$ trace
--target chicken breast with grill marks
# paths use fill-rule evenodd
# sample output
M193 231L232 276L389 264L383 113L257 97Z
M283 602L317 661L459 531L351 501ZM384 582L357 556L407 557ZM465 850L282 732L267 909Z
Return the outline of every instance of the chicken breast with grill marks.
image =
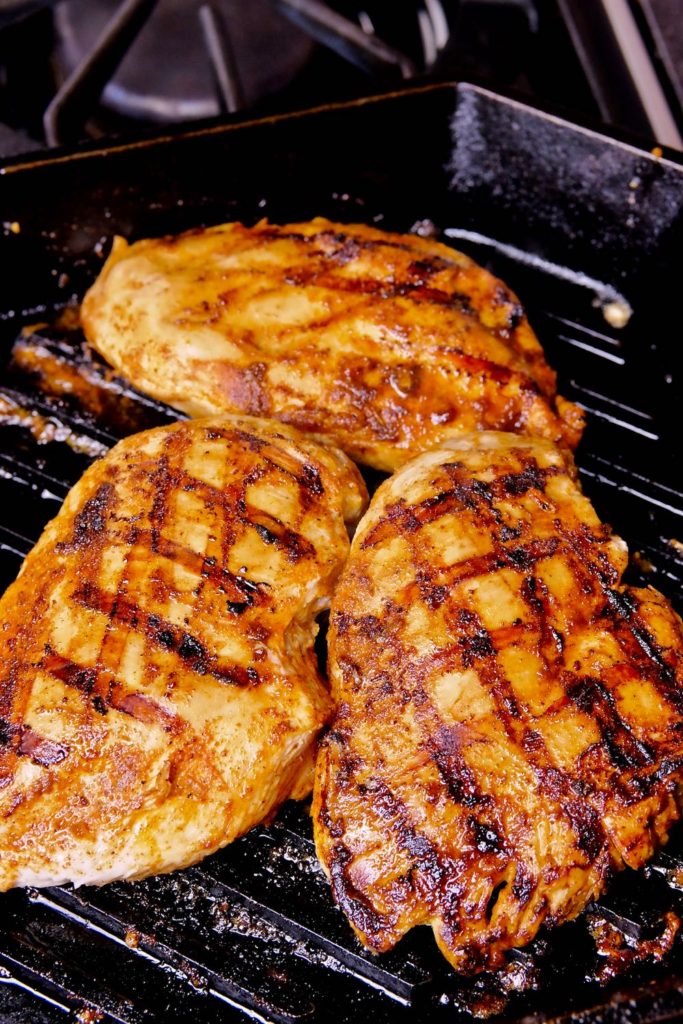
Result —
M316 737L329 712L329 698L313 650L316 614L326 607L349 546L347 526L359 519L367 494L354 465L338 450L319 445L281 424L233 416L184 422L129 437L89 469L68 496L0 603L0 887L104 882L171 870L200 860L262 820L288 797L303 797L310 791Z
M578 486L571 456L548 442L495 432L449 440L411 463L380 487L359 527L333 601L329 639L330 678L338 710L318 759L314 797L315 842L335 895L361 940L376 952L390 949L413 925L431 924L441 950L456 969L468 971L499 967L507 949L530 942L543 922L558 923L575 916L602 891L612 869L641 866L664 840L679 815L675 792L683 774L683 638L680 620L657 590L625 587L619 580L627 562L627 548L599 519Z
M194 416L223 411L269 416L331 439L356 460L389 472L454 430L495 429L529 433L576 445L583 426L580 409L556 395L555 377L516 297L505 285L461 253L437 242L411 235L393 234L362 225L341 225L319 218L307 223L277 226L264 221L251 228L234 223L165 238L140 241L130 246L120 237L82 307L82 322L88 340L107 361L138 388Z

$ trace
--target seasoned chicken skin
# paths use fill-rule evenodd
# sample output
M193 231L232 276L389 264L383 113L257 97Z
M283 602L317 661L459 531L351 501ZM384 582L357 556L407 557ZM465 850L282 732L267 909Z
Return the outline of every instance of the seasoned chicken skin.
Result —
M497 279L462 254L442 244L411 235L392 234L362 225L341 225L319 218L307 223L277 226L262 221L253 228L233 223L166 238L140 241L131 246L118 237L102 272L82 303L82 322L87 338L99 353L138 388L194 416L223 411L269 416L331 439L356 460L389 472L454 430L497 429L533 434L575 445L583 429L580 410L556 395L555 377L516 297Z
M314 658L315 615L329 605L330 593L348 551L347 524L357 521L366 497L356 467L339 451L321 446L280 424L228 416L182 423L129 437L85 473L44 533L0 603L0 887L103 882L167 871L200 860L259 822L288 797L304 797L311 787L316 736L329 713L329 699Z
M604 887L610 870L641 865L665 839L679 812L674 795L683 767L683 671L681 622L659 592L622 586L620 579L627 561L627 547L602 524L579 489L571 456L546 441L493 432L454 439L416 459L380 487L359 527L333 600L329 640L330 676L338 711L319 755L314 794L315 845L336 897L361 940L376 952L389 949L414 925L431 924L442 952L457 970L472 971L500 966L506 949L529 942L543 922L558 923L576 916Z

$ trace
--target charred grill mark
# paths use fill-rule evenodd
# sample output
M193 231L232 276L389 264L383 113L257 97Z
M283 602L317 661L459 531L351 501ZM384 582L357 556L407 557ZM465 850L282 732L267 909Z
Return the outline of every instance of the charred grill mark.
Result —
M607 553L600 546L610 540L611 532L607 524L601 524L596 535L583 523L572 529L558 518L554 520L553 525L566 544L575 553L574 572L585 593L592 594L598 590L605 591L616 583L618 574Z
M124 599L128 584L130 564L136 553L136 543L129 543L124 554L123 563L115 589L115 599L106 622L96 662L98 666L106 665L114 672L118 672L127 642L127 636L121 631L115 629L115 614L117 601ZM111 703L115 683L112 677L108 683L107 689L99 694L105 707ZM99 579L102 560L101 555L97 572L92 572L81 577L87 579ZM156 542L159 536L153 529L150 535L150 546L153 551L156 547Z
M488 804L490 800L482 795L473 772L468 765L461 748L461 731L458 726L452 727L446 726L440 719L434 706L430 703L427 713L439 723L433 736L425 730L425 744L451 799L457 804L467 807L474 807Z
M429 255L413 260L409 265L406 272L412 277L417 279L417 283L425 283L436 274L446 270L453 269L453 265L441 257Z
M367 785L368 798L374 811L385 821L398 847L414 859L414 864L410 888L417 892L431 910L448 921L450 927L459 928L458 917L463 889L457 878L464 865L462 861L457 862L443 858L437 846L416 824L408 807L379 776L374 775Z
M170 469L168 455L164 454L159 460L158 466L152 475L152 485L154 489L154 495L152 504L149 514L149 520L151 524L151 550L156 553L161 534L161 530L168 510L168 500L175 481ZM168 438L165 446L168 448Z
M373 937L382 935L392 922L387 920L387 916L378 914L367 898L350 882L347 872L352 859L352 854L341 842L337 842L330 851L329 860L330 881L335 900L348 918L372 944Z
M225 595L227 602L241 605L245 609L260 603L266 596L268 585L231 572L213 556L202 555L168 538L159 536L155 538L152 532L141 529L133 523L128 534L120 538L131 545L155 551L159 556L183 567L203 580L211 582L221 594Z
M461 606L457 611L455 618L456 629L459 634L457 641L457 647L460 651L460 659L464 668L469 668L477 661L494 657L496 653L489 633L477 615L473 611Z
M605 853L607 842L605 830L601 818L586 800L581 798L563 800L563 808L569 819L579 848L591 863L595 863Z
M456 278L469 268L461 262L426 253L407 243L363 238L332 231L325 231L309 235L296 232L279 232L266 228L259 232L260 237L274 240L285 239L303 243L311 249L311 255L319 257L318 267L300 267L288 271L284 279L285 283L297 285L316 285L336 290L355 291L376 295L381 298L393 298L407 295L414 299L457 308L466 315L481 321L479 310L473 305L470 294L452 289L446 290L429 286L429 282L438 273L448 271ZM340 277L334 274L334 266L344 267L360 257L365 250L395 248L416 257L405 266L406 280L392 280L381 278ZM488 305L506 307L507 323L493 332L508 338L513 335L524 316L523 308L499 282L495 292L489 299ZM527 361L531 357L528 351L515 344L515 351ZM332 274L327 271L332 263Z
M15 707L19 677L18 667L19 661L16 651L16 640L10 642L10 659L0 683L0 789L11 782L12 774L10 766L6 763L7 755L10 751L16 728L14 722L18 717Z
M525 867L521 861L517 861L515 868L515 876L511 891L520 908L522 908L527 905L537 887L537 884L532 875Z
M384 300L408 298L415 302L421 302L454 309L471 318L478 319L477 311L472 307L470 297L464 293L439 289L411 280L398 281L385 278L340 277L324 270L313 270L298 268L288 271L283 279L285 283L301 287L316 286L333 291L371 296Z
M112 512L115 500L115 490L112 482L104 482L98 488L96 492L83 506L79 513L75 516L72 537L70 543L57 545L58 550L75 550L92 546L101 542L106 528L107 519Z
M532 489L544 492L546 480L549 474L547 470L542 470L535 462L528 465L520 473L506 474L497 479L497 496L520 496Z
M111 707L143 723L157 726L170 734L177 735L186 728L186 723L178 716L164 707L144 693L130 692L123 692L121 688L114 691L111 701Z
M42 737L29 726L25 724L18 726L4 719L0 719L0 748L5 756L9 754L20 757L28 757L34 764L46 767L50 767L59 764L68 757L69 749L66 745ZM0 790L7 787L14 777L14 772L0 769Z
M555 765L541 735L529 726L525 710L520 707L511 684L501 669L492 636L472 609L460 606L448 618L449 626L457 638L455 644L439 652L446 668L456 656L466 669L476 664L476 670L494 701L498 717L509 739L533 768L541 791L561 802L579 849L593 862L605 852L606 837L599 816L583 801L572 775ZM553 557L560 549L560 538L533 539L527 543L508 548L502 545L495 527L500 527L501 517L494 503L511 495L518 497L534 489L546 503L545 480L562 472L554 467L544 470L533 459L524 461L520 472L504 475L479 488L472 508L481 526L493 538L494 550L483 565L477 556L455 567L456 573L462 565L465 572L481 569L490 572L509 567L524 572L543 557ZM547 622L547 589L541 581L528 576L522 583L521 595L528 603L537 620L540 653L546 662L550 643L557 653L557 640ZM410 538L415 566L420 566L423 555L412 532ZM446 463L451 480L462 480L462 465ZM440 722L439 713L430 702L432 716ZM443 767L436 761L441 777L447 782ZM520 534L514 530L514 539L518 541Z
M32 691L29 661L25 653L26 633L22 628L18 635L10 636L5 640L6 650L2 658L0 682L0 723L4 723L2 731L8 743L0 742L0 791L10 785L14 778L20 723L25 721L27 707ZM33 590L28 594L25 586L19 590L19 603L25 602L30 609L30 622L38 622L45 613L46 603L45 593L59 573L59 568L55 567L53 573L45 575L37 593ZM83 554L100 551L100 544L85 548ZM1 623L0 628L7 628L8 623Z
M454 486L428 498L413 506L408 506L401 500L387 507L384 519L371 529L362 542L361 549L366 549L398 533L413 533L447 515L453 514L465 509L487 515L487 524L495 537L495 527L500 525L500 514L493 503L512 495L519 496L534 488L544 494L545 480L562 472L555 467L544 468L529 464L517 474L509 474L490 483L474 479L468 479L458 464L446 463L439 467L446 471L454 482Z
M286 554L288 560L295 563L304 558L315 557L315 548L309 541L293 530L287 527L276 517L260 509L247 508L247 512L244 522L256 530L264 543L276 546Z
M335 842L331 845L327 864L330 876L330 881L335 901L355 926L371 941L373 936L382 936L387 925L387 915L378 913L363 893L354 886L348 876L348 869L353 859L351 852L344 844L341 839L344 833L343 823L333 818L328 804L329 786L322 786L320 790L320 807L317 818ZM325 742L329 748L330 744L338 742L343 752L345 744L336 738L336 734L329 734ZM333 762L328 760L328 771Z
M0 718L0 747L6 747L10 745L16 732L16 727L10 722L4 718Z
M324 253L324 257L328 260L340 266L345 266L350 262L358 258L361 252L361 246L356 238L346 237L340 234L334 239L337 243L333 249Z
M297 472L290 467L285 465L268 455L264 455L264 460L268 465L285 474L296 482L304 493L316 496L320 496L324 494L324 489L319 471L310 463L305 463L297 468L301 471Z
M436 844L422 831L405 803L378 774L374 774L361 785L355 784L354 775L357 766L363 767L364 762L358 762L352 754L348 772L341 788L347 790L355 787L359 795L368 802L373 814L380 819L400 849L410 856L413 862L411 871L401 884L393 881L390 901L397 912L407 897L416 891L433 912L447 919L452 928L459 929L458 916L463 888L457 877L465 862L443 858ZM374 935L382 936L396 922L396 914L378 914L363 892L359 891L348 878L348 866L353 858L350 851L338 840L331 850L329 865L333 890L336 901L354 924L371 942ZM436 737L428 732L425 738L426 745L440 739L440 750L432 749L432 757L439 760L442 770L449 778L454 798L472 808L484 800L480 798L473 774L461 758L455 734L447 734L444 727L441 737ZM332 838L339 840L343 833L343 825L332 818L327 803L329 787L322 786L319 819ZM330 734L327 742L332 743L334 734ZM454 768L457 760L460 769Z
M664 757L657 766L654 771L640 775L639 782L644 793L649 793L661 787L662 782L667 782L672 775L677 776L683 767L683 757Z
M511 395L515 405L515 414L524 422L533 401L540 398L549 403L549 407L553 408L553 396L544 393L538 383L525 371L498 363L481 355L474 355L455 345L450 344L439 351L449 357L449 361L457 373L480 379L495 386L495 394L499 394L499 390L511 384L519 393ZM505 429L501 424L509 421L500 418L499 413L494 420L501 425L497 429Z
M264 463L294 480L306 494L320 496L325 493L319 470L310 462L301 462L285 449L276 444L273 439L264 439L237 428L233 431L221 431L222 436L229 434L237 440L247 444L252 451L256 451L262 456Z
M91 697L94 710L100 714L106 714L110 707L146 723L159 725L167 732L176 734L186 727L181 718L165 708L152 698L145 694L127 690L123 684L117 680L110 671L102 667L86 667L76 663L52 650L48 645L45 655L37 665L40 669L65 684L79 691L86 697Z
M328 247L319 249L320 255L324 256L329 252L335 253L341 247L353 244L359 253L364 250L385 249L394 249L421 256L423 251L408 242L400 242L391 238L381 239L374 239L361 236L351 235L346 232L336 231L328 229L308 234L292 231L283 231L273 224L256 229L252 232L262 238L275 240L284 239ZM444 265L456 271L462 269L462 265L454 260L449 262L445 257L439 257Z
M578 677L565 673L565 691L572 702L584 713L592 717L599 728L603 744L613 764L622 771L653 765L655 759L653 751L634 736L629 725L620 717L614 696L608 687L598 678L587 675Z
M531 766L538 780L540 792L560 803L576 839L577 846L592 863L605 851L606 838L599 816L583 799L571 774L560 768L553 763L542 736L529 725L524 712L520 707L510 683L500 669L488 633L481 644L482 628L475 613L461 608L457 617L466 630L461 647L461 661L467 667L477 660L477 672L493 699L498 717L504 727L509 740ZM492 798L480 795L479 800L459 801L471 806L478 802L487 805ZM432 706L432 713L438 720L438 711ZM442 767L437 760L441 776L445 778ZM473 635L475 639L474 648L469 647ZM458 735L457 727L452 731Z
M679 712L683 712L683 691L677 679L674 667L668 663L665 652L652 635L645 627L640 616L637 602L627 590L621 592L607 589L606 594L609 609L612 614L615 638L629 659L653 684L661 696Z
M572 774L558 768L553 764L542 736L535 730L528 730L523 741L524 748L535 765L542 790L548 794L562 799L564 811L568 817L579 848L591 862L595 862L604 850L606 838L600 818L592 807L581 797L577 797L580 787ZM545 673L555 675L558 671L557 662L561 665L564 642L562 637L550 624L549 594L547 586L542 580L530 576L525 578L520 589L520 594L534 617L539 636L539 641L536 649L543 662Z
M304 558L314 557L316 553L313 544L300 534L283 524L281 520L265 511L251 507L247 504L246 495L249 481L243 481L236 498L233 488L222 489L181 472L175 481L176 485L199 493L209 508L216 505L236 520L254 528L265 543L274 545L284 552L289 561L296 562ZM158 551L164 540L156 532L156 536L154 551ZM256 482L263 474L259 467L251 481Z
M603 536L594 538L585 527L578 531L568 531L558 520L555 525L579 557L580 564L585 568L584 590L598 588L606 599L606 612L611 615L613 628L612 633L630 663L651 681L660 695L664 699L679 712L683 712L683 693L677 679L675 670L668 662L664 651L644 625L638 613L638 605L627 589L619 590L614 588L618 581L618 574L605 553L598 549L596 542L608 540L611 532L605 523L602 527Z
M459 607L449 619L449 625L457 637L456 644L449 649L449 653L457 653L462 667L467 669L476 664L477 672L494 699L497 714L511 741L521 745L526 728L521 724L522 712L510 682L502 671L497 659L497 653L489 633L476 612L466 607Z
M53 650L50 645L46 645L46 653L38 663L38 668L69 686L77 689L87 696L91 695L97 686L99 678L104 674L103 670L91 667L85 667L64 657Z
M595 721L600 733L603 748L613 765L621 771L635 770L652 763L655 754L635 737L629 725L620 716L613 694L600 680L590 677L577 678L566 672L561 675L568 698ZM616 579L616 571L599 545L609 538L609 529L603 526L597 537L583 524L571 530L557 519L553 522L569 551L574 554L572 569L579 588L586 594L593 594L598 590L604 592L612 609L626 619L632 619L634 607L622 593L612 590L610 586ZM539 652L550 671L550 663L563 655L564 639L549 623L547 586L542 581L528 576L519 592L537 618L540 634ZM683 698L676 685L670 686L665 674L659 677L659 692L663 692L679 710L683 710ZM640 643L632 628L621 634L618 628L612 632L623 647L630 646L629 659L637 664L633 642ZM638 788L645 794L642 781L633 779L624 786Z
M191 445L191 436L183 430L171 430L164 440L163 453L159 458L156 467L149 478L153 493L152 505L149 514L149 521L151 525L152 549L155 553L169 509L169 500L173 491L179 488L182 470L172 468L172 463L179 465L182 463L182 456Z
M539 635L538 652L544 663L545 670L548 674L553 671L555 663L562 652L563 640L558 644L559 633L550 625L549 589L542 579L530 575L525 577L520 588L520 596L526 604L534 618Z
M365 786L364 796L378 815L388 822L398 845L415 859L415 883L432 908L450 922L450 926L456 928L461 889L457 880L458 866L442 860L437 846L421 832L409 809L384 780L375 775ZM393 635L389 641L396 651L399 665L412 689L414 714L422 727L423 743L451 799L456 803L469 808L491 808L491 798L481 793L474 773L467 764L461 748L459 727L448 727L441 719L424 687L423 674ZM373 619L369 631L364 628L364 636L377 640L378 635L375 616L363 616L363 623Z
M6 711L0 718L0 792L11 784L14 778L14 771L18 738L18 727L7 717L7 713L11 708L2 710ZM4 690L4 685L0 690L0 696Z
M52 741L40 736L29 725L22 725L19 730L19 742L17 748L17 754L21 756L27 756L34 764L46 767L56 766L66 759L69 753L69 748L63 744Z
M507 844L496 828L490 824L479 820L471 815L468 821L468 826L471 832L474 844L477 850L482 854L507 852L506 848Z
M238 665L220 665L215 655L208 652L200 640L155 614L144 611L137 605L117 595L108 594L91 583L86 583L72 595L73 600L90 610L109 616L112 620L146 636L150 642L176 655L187 664L188 669L200 675L210 675L221 683L242 687L255 686L262 680L254 667L245 668Z

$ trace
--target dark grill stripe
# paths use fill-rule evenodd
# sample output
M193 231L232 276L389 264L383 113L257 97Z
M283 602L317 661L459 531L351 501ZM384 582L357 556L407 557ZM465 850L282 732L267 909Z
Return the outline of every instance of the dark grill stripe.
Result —
M93 698L93 705L99 714L104 714L109 707L127 714L141 721L161 726L166 732L177 734L186 727L185 722L178 716L160 704L147 694L131 690L118 680L110 670L101 666L89 667L76 663L52 650L48 650L39 663L38 668L66 685L79 691L87 698Z
M250 606L261 604L267 597L269 585L232 572L224 566L227 561L227 551L222 565L217 558L200 554L185 546L165 537L159 536L154 538L152 531L140 529L133 523L127 533L109 533L108 540L113 543L117 541L123 545L150 551L154 550L157 555L183 567L193 574L219 588L226 601L244 604Z
M505 724L510 738L520 746L539 772L541 781L550 768L553 773L552 784L555 789L559 783L565 795L578 796L576 779L554 763L540 735L527 727L521 731L513 723L521 715L511 688L500 685L504 675L489 661L478 664L478 670L495 700L499 716ZM634 737L629 725L620 716L616 704L608 690L600 684L606 698L589 707L585 700L580 710L592 717L597 725L610 760L622 772L626 767L635 768L651 763L651 752ZM596 573L589 556L602 538L596 538L585 529L571 530L565 526L560 530L564 547L578 557L572 558L572 570L583 592L593 593L595 579L614 578L614 570L604 553L597 551L602 560L602 572ZM557 646L557 638L550 633L542 581L527 577L520 592L535 616L540 636L537 652L546 661L547 671L557 673L557 669L547 664L547 653ZM501 481L507 493L525 493L529 486L538 487L535 468L528 465L520 474L506 475L491 485L491 493L499 493ZM567 698L574 701L581 687L570 673L564 673L564 685ZM594 821L589 829L591 849L597 849L596 829ZM493 537L498 519L489 505L491 519L487 525ZM556 507L544 492L544 500L552 511ZM471 635L473 641L482 636L481 628ZM537 760L542 749L544 763ZM496 543L496 551L505 551ZM582 825L582 834L586 833L587 827ZM485 507L479 511L485 516Z
M224 518L233 518L244 526L254 528L266 544L272 544L284 552L290 561L296 562L303 558L314 557L316 553L313 544L291 527L285 526L282 521L266 511L247 505L246 494L250 482L256 482L256 477L250 481L244 481L241 487L221 489L182 471L175 476L174 487L199 493L208 507L216 506L226 512ZM162 542L157 529L153 529L155 539L152 550L157 551L157 545ZM263 473L259 470L258 477L263 477Z
M325 494L319 470L310 462L301 462L289 451L278 444L274 438L262 438L236 427L232 428L207 428L208 437L213 438L218 436L245 444L251 450L260 453L264 463L270 467L294 480L305 493L317 496Z
M586 697L583 677L558 669L557 662L562 660L562 644L558 645L558 637L549 624L548 590L542 580L527 576L521 589L521 594L535 618L541 639L537 650L545 665L545 671L555 676L561 683L565 693L560 705L565 706L572 702L583 714L588 715L597 725L604 748L611 762L621 773L626 768L632 768L651 763L651 752L635 739L628 724L621 717L611 692L597 679L590 692L595 694L593 698ZM628 784L624 784L620 774L615 780L613 776L610 782L626 799L630 799ZM574 794L581 783L583 763L580 758L576 774L572 773ZM573 563L574 572L577 577L581 576L580 564ZM545 715L559 709L555 704Z
M508 547L497 545L493 552L464 559L454 565L431 571L425 575L425 583L420 586L423 598L430 607L436 607L446 596L450 588L471 579L508 569L518 572L534 567L538 562L551 557L561 552L561 542L556 538L533 539L526 543Z
M284 231L273 225L249 229L250 236L272 240L285 239L304 243L308 245L324 242L345 245L351 242L358 247L359 251L366 249L370 250L379 248L396 249L410 253L419 259L425 255L422 250L406 242L399 242L390 238L382 239L374 239L352 235L347 232L333 231L328 229L318 232L307 234L290 230ZM439 257L445 265L454 270L466 269L461 263L454 260L448 262L445 257ZM320 248L319 253L323 256L328 255L329 250Z
M315 557L316 552L313 544L296 532L283 524L281 520L265 511L247 506L247 515L243 521L254 529L266 544L271 544L283 551L291 562L297 562L302 559Z
M626 656L655 687L659 695L679 713L683 713L683 682L677 678L676 670L667 662L666 654L643 623L638 611L637 602L630 607L621 600L617 605L612 598L614 591L608 591L608 599L610 607L615 614L612 620L613 634ZM627 589L619 597L629 593Z
M578 676L567 674L564 683L565 692L578 709L591 717L599 728L603 744L613 764L622 771L651 766L655 761L652 751L634 736L628 723L623 720L619 714L613 694L600 679L588 675Z
M481 300L473 302L472 295L468 290L445 290L433 287L428 283L437 274L448 270L454 279L475 269L479 281L482 271L470 263L426 252L407 243L360 237L339 231L327 230L308 235L292 231L281 232L268 228L254 232L255 237L275 242L281 239L295 241L307 247L306 263L283 274L283 284L289 284L324 287L331 290L356 291L383 299L405 298L455 308L462 314L480 323L484 329L505 341L523 362L533 369L543 362L542 352L530 350L520 343L517 328L524 317L524 310L502 282L490 278L491 293L485 289ZM365 250L393 249L405 252L415 258L405 267L405 278L393 281L386 277L360 279L358 275L343 277L334 274L335 265L343 267L357 259ZM506 310L506 322L493 327L483 323L481 312L492 305ZM252 267L252 274L267 273L272 278L274 266L265 271ZM546 370L549 380L549 389L553 387L553 376ZM317 325L308 324L310 330ZM394 258L388 253L389 262Z
M683 712L683 685L678 679L675 669L668 663L666 655L642 621L638 614L637 603L631 596L629 588L613 589L618 582L616 572L604 553L590 543L594 539L583 532L570 532L558 523L558 528L565 539L573 548L586 571L585 580L600 589L605 598L607 610L611 613L610 630L629 662L654 685L659 695L679 713ZM591 555L598 558L597 565Z
M31 693L30 676L28 675L24 650L24 633L5 641L9 655L2 667L2 677L0 681L0 789L6 788L14 780L14 769L21 724L25 720L26 709ZM60 572L57 565L52 574L48 574L43 586L37 594L26 595L24 584L19 580L10 585L16 589L19 605L31 606L31 619L38 622L45 613L46 604L45 591L51 584L55 573Z
M86 608L108 616L113 621L147 637L149 641L158 647L177 655L189 670L201 675L209 675L225 684L242 687L256 686L262 680L255 668L236 665L221 665L216 656L208 652L201 641L158 615L144 611L135 603L125 599L120 595L112 595L89 583L85 583L72 594L72 599Z
M398 534L413 534L426 525L466 509L484 517L483 526L490 528L494 537L494 528L501 525L500 514L494 514L493 505L495 501L512 496L517 496L532 490L542 491L548 478L558 475L563 471L556 467L540 468L533 460L529 460L520 472L503 477L489 483L467 477L457 464L440 467L448 470L455 486L423 500L415 506L407 506L401 501L387 507L383 520L370 530L362 541L361 548L366 549Z
M518 704L513 688L499 667L491 636L472 610L460 608L449 621L450 630L458 637L456 643L440 651L436 660L433 652L424 659L426 672L433 668L437 659L446 667L456 659L466 668L476 660L478 673L494 700L497 714L509 738L526 761L532 764L543 789L549 787L572 804L573 812L567 818L577 838L578 845L592 861L599 856L605 841L604 831L597 815L585 802L573 777L554 762L542 738L529 723ZM536 542L508 549L499 542L501 517L494 504L496 499L523 494L530 490L543 491L540 496L551 511L554 504L545 495L544 485L548 476L562 472L553 467L550 472L541 470L534 459L522 459L523 468L519 472L502 475L489 484L463 479L461 467L455 463L444 467L457 484L454 489L421 502L416 516L414 508L399 507L399 514L390 525L389 533L398 532L396 519L402 519L403 534L411 543L414 564L420 567L415 575L435 576L429 565L425 565L417 531L427 521L431 521L435 510L441 515L453 500L474 512L484 532L488 532L494 540L493 556L478 556L452 567L450 583L459 582L461 572L463 578L509 567L521 571L534 562L533 555L548 557L557 552L561 542L556 538L549 539L554 543ZM550 632L543 618L539 616L540 647L547 648L551 640L557 656L557 639ZM428 742L435 725L433 719L426 733ZM406 522L417 521L414 529L405 529ZM510 557L510 552L518 552L517 566ZM612 748L611 753L621 759L621 753ZM407 663L402 671L407 672L411 666ZM434 708L434 716L440 722L438 712ZM622 730L626 735L627 727L621 722ZM632 744L624 742L633 754ZM370 546L366 537L363 547Z
M520 344L516 329L524 318L524 309L503 283L494 278L487 278L493 291L484 291L482 299L474 303L470 292L432 288L428 283L438 273L449 272L456 281L460 275L475 272L477 282L483 282L482 269L466 260L431 253L404 242L360 237L339 231L327 230L308 235L296 232L265 229L254 233L258 237L274 241L282 239L299 242L308 247L306 266L300 264L295 275L288 271L284 277L285 283L298 283L304 275L307 284L319 284L322 277L329 276L330 264L343 267L358 259L364 250L393 249L405 252L415 258L405 267L406 280L395 282L386 277L362 279L362 292L373 291L369 286L375 285L380 289L380 298L394 298L396 294L392 287L401 295L401 288L407 289L410 296L437 304L455 305L460 311L478 320L485 329L511 343L518 355L527 362L539 361L542 355ZM491 306L506 308L507 322L492 328L482 322L481 310ZM360 278L356 276L340 278L334 277L333 281L351 285ZM312 271L311 266L314 257L318 257L318 266ZM257 268L250 268L253 273L267 273ZM269 267L267 272L271 277L275 268ZM394 258L388 254L389 263L393 264ZM323 287L335 287L326 282Z
M69 747L42 737L27 725L22 725L19 731L19 740L16 751L19 756L29 757L32 762L43 767L49 767L57 765L66 759L69 753Z

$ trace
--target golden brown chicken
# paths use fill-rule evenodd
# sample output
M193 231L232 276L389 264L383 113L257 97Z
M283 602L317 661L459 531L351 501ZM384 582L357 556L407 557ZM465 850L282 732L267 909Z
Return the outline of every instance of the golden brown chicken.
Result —
M440 243L410 235L395 235L362 225L340 225L319 218L307 223L277 226L264 221L251 228L234 223L167 238L140 241L131 246L119 237L99 277L83 301L82 321L88 340L116 369L140 389L194 416L223 411L269 416L331 439L356 460L390 472L453 430L498 429L533 434L576 445L583 423L579 409L556 395L555 377L518 301L505 285L465 256Z
M601 523L579 489L571 456L546 441L491 432L453 439L417 459L380 487L359 527L333 601L330 634L330 675L338 712L319 755L314 796L315 843L337 899L361 940L376 952L389 949L414 925L431 924L442 952L457 969L472 971L499 966L507 948L528 943L543 922L557 923L573 917L603 890L610 869L640 866L665 839L679 812L674 794L683 774L683 639L680 620L658 591L627 588L619 582L627 560L626 545Z
M316 613L328 606L332 587L349 549L347 526L361 515L366 492L355 467L339 450L323 447L280 424L233 416L182 423L131 436L85 473L26 560L18 578L0 602L0 886L97 883L170 870L203 858L262 820L287 797L304 797L311 786L316 736L329 711L329 699L313 652Z

